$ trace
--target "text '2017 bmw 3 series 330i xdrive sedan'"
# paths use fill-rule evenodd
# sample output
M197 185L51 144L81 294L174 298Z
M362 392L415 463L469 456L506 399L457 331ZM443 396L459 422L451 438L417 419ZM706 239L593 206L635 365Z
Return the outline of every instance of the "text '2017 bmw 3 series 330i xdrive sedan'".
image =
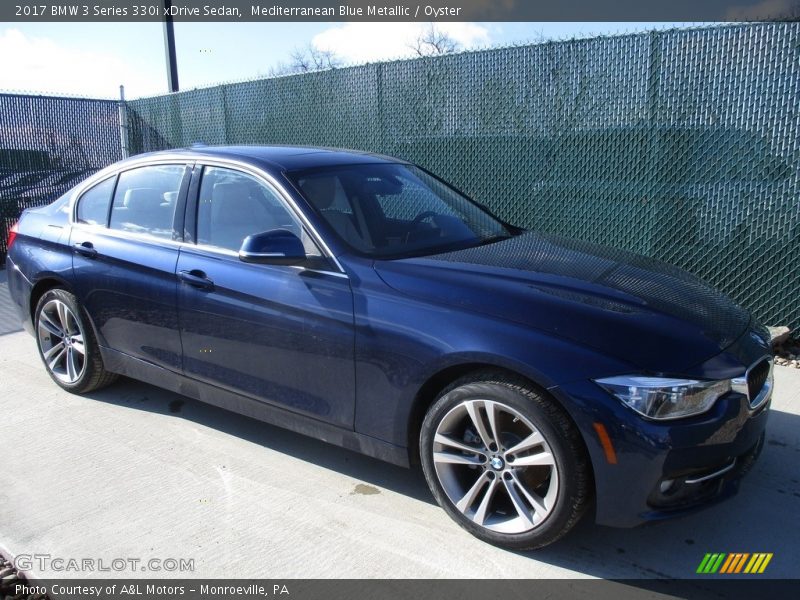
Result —
M765 330L728 298L680 269L630 253L522 229L506 223L424 169L398 159L358 152L296 147L205 147L140 155L100 171L46 207L26 210L11 232L7 263L10 294L28 330L33 333L47 373L64 389L81 394L111 383L119 373L400 465L421 465L434 498L454 520L481 540L510 548L537 548L559 539L590 509L598 523L625 527L684 513L730 496L762 448L772 388L772 358Z

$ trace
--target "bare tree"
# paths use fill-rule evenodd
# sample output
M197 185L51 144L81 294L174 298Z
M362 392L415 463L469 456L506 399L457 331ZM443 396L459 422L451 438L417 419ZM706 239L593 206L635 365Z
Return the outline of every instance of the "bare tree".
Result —
M321 50L310 44L303 48L297 48L290 54L290 63L280 63L269 69L269 76L276 76L300 73L304 73L337 68L341 66L343 61L333 51L327 50Z
M441 55L455 52L460 49L460 44L448 34L436 27L434 23L429 23L428 27L421 31L414 42L408 45L419 57Z

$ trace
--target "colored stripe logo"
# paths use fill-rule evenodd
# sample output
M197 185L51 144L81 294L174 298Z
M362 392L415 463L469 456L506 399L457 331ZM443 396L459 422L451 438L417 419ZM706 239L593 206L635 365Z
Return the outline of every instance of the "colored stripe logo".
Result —
M773 553L706 553L696 571L699 574L763 574L767 566L773 557Z

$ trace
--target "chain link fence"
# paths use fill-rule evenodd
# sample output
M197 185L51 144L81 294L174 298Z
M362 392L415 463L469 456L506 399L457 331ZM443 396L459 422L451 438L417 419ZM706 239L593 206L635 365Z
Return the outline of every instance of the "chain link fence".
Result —
M5 258L8 230L25 208L48 203L97 170L122 158L118 107L115 101L21 95L0 94L0 260Z
M203 143L210 144L301 144L352 148L400 156L434 171L514 224L636 251L684 267L732 296L765 323L800 326L800 23L761 23L562 41L376 64L232 84L127 102L129 141L132 153ZM117 156L119 133L80 138L89 146L109 138L107 163Z
M768 324L800 324L800 23L772 23L671 31L539 44L379 64L228 85L130 102L131 140L135 152L193 144L258 143L324 145L375 151L406 158L436 172L513 223L636 251L684 267L727 292Z

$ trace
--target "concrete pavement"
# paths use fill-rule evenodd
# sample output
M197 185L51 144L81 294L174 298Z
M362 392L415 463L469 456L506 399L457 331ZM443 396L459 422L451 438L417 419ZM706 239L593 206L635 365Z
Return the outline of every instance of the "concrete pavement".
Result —
M489 577L522 578L596 577L611 578L691 577L705 552L774 552L765 576L800 578L800 545L800 370L777 367L777 386L764 453L735 499L690 517L631 530L602 529L586 518L570 536L551 547L534 553L512 553L483 544L460 529L433 503L420 472L398 468L142 384L126 380L87 397L69 395L52 383L38 360L33 339L23 332L0 335L0 543L10 555L46 554L53 558L102 560L108 566L113 559L188 559L194 562L193 572L157 572L150 576L307 578L312 577ZM88 573L54 571L51 566L32 565L35 576L144 576L134 571Z
M7 273L5 269L0 268L0 335L22 330L18 316L8 292L7 281Z

